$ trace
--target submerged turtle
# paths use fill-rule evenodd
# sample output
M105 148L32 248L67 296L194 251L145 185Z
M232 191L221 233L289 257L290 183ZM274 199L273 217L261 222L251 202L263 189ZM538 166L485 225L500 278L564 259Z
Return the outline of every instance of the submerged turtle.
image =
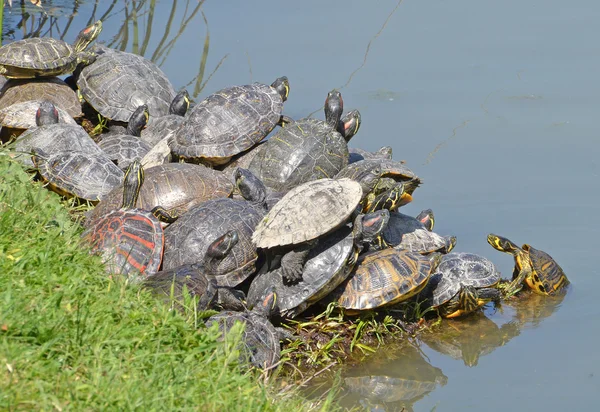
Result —
M443 256L428 286L428 290L431 294L431 305L436 308L444 318L453 318L472 313L490 301L499 301L500 293L496 286L500 280L500 273L492 262L484 257L470 253L458 253L454 252Z
M419 219L397 212L392 212L390 215L390 221L383 233L383 239L387 246L393 247L397 249L403 249L418 253L425 254L434 252L449 253L454 247L456 243L456 237L452 236L442 236L429 230L428 226L423 223L424 218L428 222L433 222L429 215L425 214Z
M29 38L13 42L0 47L0 74L10 78L30 78L44 76L56 76L72 72L78 64L87 62L94 55L84 51L90 43L95 40L102 30L102 22L99 20L81 31L72 45L60 40L48 37L38 38Z
M372 309L401 302L419 293L426 285L430 277L434 272L441 259L441 254L437 253L425 256L404 250L396 250L392 248L379 251L369 252L361 256L346 281L333 291L330 298L342 307L353 311Z
M274 190L285 192L303 183L324 178L333 178L343 168L347 165L349 156L347 142L358 130L358 124L353 128L347 130L339 126L343 107L343 101L341 95L338 91L330 91L325 102L325 121L307 118L294 121L282 128L265 144L263 149L252 159L249 169L264 182L266 186ZM359 116L357 111L355 116Z
M520 247L508 239L494 234L489 234L487 238L488 243L497 250L513 255L515 261L515 265L512 282L504 289L504 293L508 296L515 294L522 288L524 281L536 294L547 295L554 295L563 292L569 282L563 270L550 255L527 244Z
M288 317L295 317L328 294L346 278L354 266L363 247L380 234L389 219L389 213L386 209L369 214L356 216L352 229L349 224L320 239L318 245L309 251L302 272L302 280L296 283L290 284L285 282L282 270L276 270L258 275L251 285L248 294L248 300L249 304L256 303L258 298L267 287L274 286L277 293L277 308L279 313ZM287 264L293 264L298 262L287 262L283 257L281 264L282 268Z
M211 95L191 109L169 143L173 154L182 158L195 160L213 165L218 165L227 163L231 157L254 146L269 134L277 124L283 124L282 110L289 93L289 83L287 77L280 77L270 86L258 83L240 86L235 86L223 89Z
M144 179L142 165L136 161L130 165L125 175L122 208L111 212L95 220L81 236L92 245L92 252L101 252L109 272L129 275L134 281L158 271L162 260L164 245L164 233L160 222L151 212L135 208L135 203Z

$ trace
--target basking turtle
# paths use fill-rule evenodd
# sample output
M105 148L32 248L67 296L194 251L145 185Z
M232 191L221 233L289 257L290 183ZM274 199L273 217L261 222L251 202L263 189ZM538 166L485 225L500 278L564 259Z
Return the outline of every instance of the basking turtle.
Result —
M173 269L160 271L150 275L143 282L143 286L159 294L165 295L182 305L184 298L184 286L190 295L198 298L197 310L205 310L219 306L227 310L233 310L240 311L245 309L238 292L226 287L219 287L212 275L218 265L219 261L229 254L238 241L237 231L230 231L215 240L207 249L205 257L199 262L180 266Z
M131 116L127 125L126 134L113 133L105 134L97 144L100 148L117 166L123 170L127 169L132 162L136 160L140 160L150 151L151 146L140 138L141 131L146 125L149 118L149 114L147 105L140 105Z
M183 122L170 140L169 145L174 155L182 158L194 160L213 165L219 165L227 163L231 157L253 147L270 133L276 125L283 123L282 110L289 93L289 83L287 77L280 77L270 86L258 83L240 86L234 86L223 89L211 95L188 111Z
M206 201L212 199L229 197L233 190L233 185L226 176L222 173L204 166L186 163L170 163L150 168L144 168L145 181L140 190L135 207L146 210L151 210L160 205L170 216L180 216ZM91 212L86 224L111 211L117 209L121 206L123 194L123 187L121 184L108 194Z
M386 209L392 212L396 211L400 206L404 206L412 201L412 196L407 191L406 187L408 186L401 182L399 183L395 183L394 186L375 197L369 202L366 212L371 212L383 209Z
M11 131L15 135L20 135L24 129L28 129L37 126L36 119L36 115L39 108L43 101L39 100L33 100L29 101L16 103L8 107L0 109L0 124L2 127L2 132L6 133L5 129ZM78 123L64 110L57 106L58 116L58 122L74 125Z
M56 106L66 111L70 116L74 118L82 116L81 104L75 91L62 80L56 77L45 77L36 79L16 79L10 80L0 89L0 108L8 107L14 104L34 100L50 101Z
M500 273L492 262L484 257L470 253L458 253L454 252L443 256L436 270L429 283L427 295L431 294L431 303L433 307L438 309L439 313L446 318L454 318L472 313L490 301L499 301L500 293L496 286L500 280Z
M96 202L101 200L114 188L122 184L124 175L122 170L120 169L102 153L90 153L70 150L49 154L39 147L34 149L33 162L42 177L51 189L64 196L75 196L81 199Z
M424 224L425 228L430 231L433 231L435 220L435 218L432 210L430 209L426 209L422 211L414 218Z
M456 243L456 237L452 236L442 236L429 230L427 226L419 219L397 212L392 212L390 215L390 221L384 231L382 236L386 245L398 249L402 249L417 253L426 254L434 252L449 253L454 247Z
M10 78L31 78L45 76L56 76L73 72L79 63L86 63L94 55L85 51L89 44L96 39L102 29L102 22L99 20L81 31L72 45L60 40L48 37L24 39L10 43L0 47L0 74Z
M398 250L392 248L379 251L369 252L361 256L353 270L344 282L330 294L330 299L337 302L341 307L354 311L372 309L387 305L391 305L406 300L420 292L425 286L441 260L441 254L433 254L425 256L404 250Z
M524 282L536 293L543 295L555 295L564 291L569 282L563 270L550 255L527 244L520 247L508 239L494 234L489 234L487 238L489 244L497 250L513 255L515 262L515 266L513 274L513 280L504 290L505 295L510 296L518 292L522 287Z
M264 293L259 305L255 305L252 309L241 312L231 311L224 311L210 317L207 323L208 328L216 323L223 335L222 338L225 339L228 332L236 323L242 323L244 327L241 345L241 358L242 362L251 364L259 368L268 369L277 364L280 359L281 353L280 340L288 336L279 329L275 328L269 320L275 308L276 294L272 287Z
M280 314L287 317L295 317L328 294L346 278L354 266L363 247L380 234L389 219L389 213L386 209L369 214L357 216L352 227L347 225L320 239L318 245L309 251L306 261L302 270L302 280L296 283L290 284L285 282L282 270L276 270L258 275L251 285L248 294L248 303L253 304L265 289L270 286L274 286L277 293L277 308ZM291 264L282 259L281 265Z
M347 165L349 155L347 142L359 128L347 129L339 127L340 119L343 109L343 101L341 95L338 91L330 91L325 102L325 121L307 118L294 121L282 128L265 144L263 149L253 158L249 166L250 171L260 178L266 186L276 191L281 191L285 192L303 183L324 178L333 178L343 168Z
M348 164L351 164L361 160L370 159L385 159L392 160L392 147L388 146L383 146L375 152L370 152L359 148L355 148L349 147L349 159Z
M152 124L148 126L141 131L141 139L147 143L152 147L159 143L162 139L167 139L174 133L184 120L184 117L188 110L190 105L189 95L186 89L176 95L169 107L169 114L160 117L154 118Z
M184 214L165 229L166 243L164 259L164 269L171 269L184 264L194 263L201 260L210 244L222 234L232 230L238 231L239 240L232 250L218 265L214 272L215 278L219 286L235 286L242 282L255 271L255 267L258 256L256 248L251 241L252 234L264 214L256 203L264 202L265 194L259 187L257 191L251 190L244 191L254 197L247 200L236 200L228 198L220 198L208 200ZM252 184L251 180L242 180L241 185Z
M130 165L125 175L122 208L111 212L94 221L82 236L92 247L92 252L100 252L109 272L128 275L134 280L139 280L158 271L162 260L164 245L164 233L160 221L149 211L134 208L139 191L144 179L142 165L136 161Z
M115 121L126 122L140 105L146 104L151 115L156 118L168 114L169 107L176 94L174 89L167 77L157 65L141 56L96 45L95 49L97 56L95 62L82 69L77 81L77 85L84 99L98 112L104 117Z

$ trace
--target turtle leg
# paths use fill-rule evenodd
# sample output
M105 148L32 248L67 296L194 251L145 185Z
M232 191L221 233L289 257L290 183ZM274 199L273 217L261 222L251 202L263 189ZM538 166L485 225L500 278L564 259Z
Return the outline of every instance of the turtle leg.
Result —
M286 115L281 115L278 125L281 127L283 127L294 122L294 120L290 117Z
M523 287L524 282L527 277L531 276L532 272L530 265L524 265L521 270L505 288L503 292L504 297L510 297L514 295L520 291Z
M226 287L217 287L217 303L225 310L244 311L245 309L244 300L245 302L245 296L243 292L233 289Z
M217 291L218 293L217 287L215 282L209 281L205 293L199 297L197 308L198 311L205 311L213 307L217 297Z
M304 243L295 249L285 254L281 259L281 272L284 282L289 283L297 283L302 279L303 269L308 255L311 249L318 244L316 240Z

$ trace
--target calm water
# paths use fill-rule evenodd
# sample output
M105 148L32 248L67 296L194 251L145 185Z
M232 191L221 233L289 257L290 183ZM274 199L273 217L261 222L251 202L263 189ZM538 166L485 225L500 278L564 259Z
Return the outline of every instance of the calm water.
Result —
M599 112L600 81L599 2L508 0L502 2L456 1L318 1L290 2L206 1L194 15L197 0L187 2L157 1L150 35L146 45L150 2L138 1L138 45L131 22L124 42L125 9L132 17L132 4L117 0L105 20L101 41L126 45L127 51L138 50L156 58L177 89L186 86L192 91L201 66L203 51L206 56L200 98L223 87L257 81L269 83L282 74L289 77L292 90L284 111L292 117L302 117L320 108L329 89L341 88L347 109L356 108L362 112L363 126L351 145L373 150L383 145L392 145L395 159L403 159L425 182L405 211L412 214L429 207L436 212L436 232L458 236L457 250L482 254L492 259L507 277L512 271L512 258L493 250L484 239L492 231L520 243L529 243L553 255L574 283L564 301L534 299L515 307L505 305L503 312L446 324L448 340L424 339L419 348L386 348L385 358L374 358L345 377L380 376L397 384L420 380L421 393L401 393L377 399L376 391L348 393L342 401L349 406L363 405L374 410L398 410L404 405L415 410L549 410L595 408L600 387L600 325L598 244L600 188L600 129L594 120ZM102 17L113 1L81 1L65 38L70 41L89 20ZM21 24L21 10L17 8L5 17L5 31L18 38L38 26L39 13ZM60 37L72 13L73 1L46 2L48 13L57 16L51 34ZM163 35L173 4L177 5L168 36ZM42 33L49 29L50 19L43 26Z

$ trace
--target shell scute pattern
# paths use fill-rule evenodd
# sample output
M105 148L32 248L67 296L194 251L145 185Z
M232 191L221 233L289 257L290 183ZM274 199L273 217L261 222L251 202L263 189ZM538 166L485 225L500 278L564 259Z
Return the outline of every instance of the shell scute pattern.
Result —
M45 37L43 38L32 38L19 40L12 43L0 49L0 64L4 65L20 67L28 69L38 69L46 71L72 65L76 60L76 56L71 46L63 41L53 38Z

